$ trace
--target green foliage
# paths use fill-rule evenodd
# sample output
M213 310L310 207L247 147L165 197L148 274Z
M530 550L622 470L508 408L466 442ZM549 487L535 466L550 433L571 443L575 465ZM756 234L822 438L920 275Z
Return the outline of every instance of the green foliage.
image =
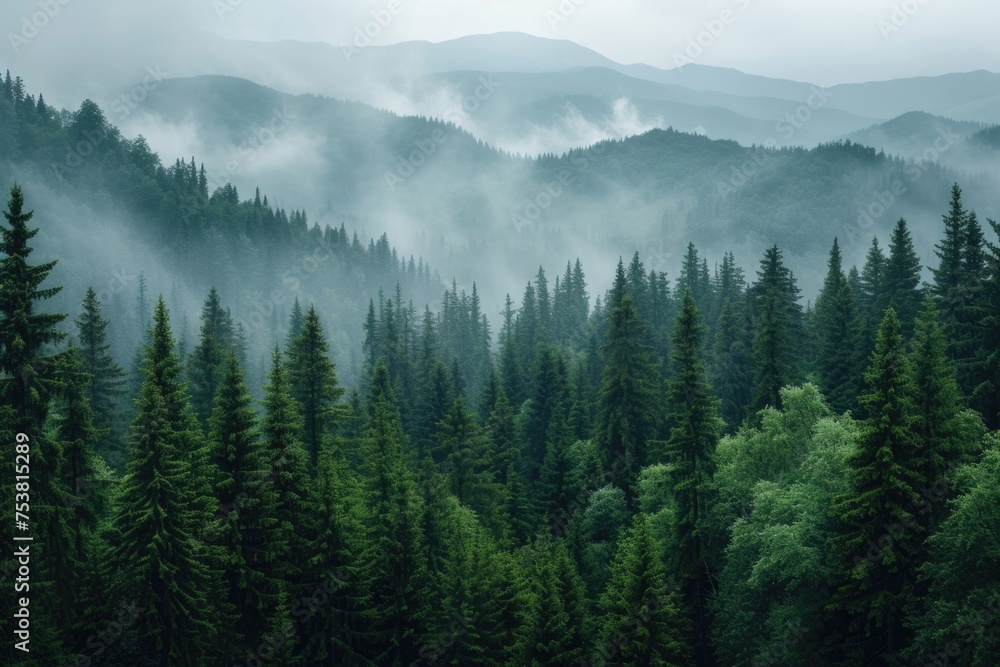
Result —
M306 449L309 455L311 470L315 471L324 439L334 428L335 418L334 406L344 393L345 389L338 387L335 365L328 356L329 346L325 338L319 316L314 307L310 306L306 314L300 334L291 341L288 358L290 393L301 407L304 427L303 436Z
M865 376L868 392L859 399L869 415L862 423L857 448L848 461L850 491L836 499L834 508L841 526L836 547L842 569L831 608L835 615L835 633L830 633L835 655L851 660L856 653L866 660L886 659L906 646L909 638L904 625L905 611L913 599L917 565L926 531L916 515L920 508L915 502L925 485L926 454L915 428L914 384L911 364L905 353L900 323L893 308L889 308L879 329L875 349Z
M762 417L760 428L747 428L721 442L718 449L719 468L715 480L720 501L713 510L712 538L727 544L719 581L719 595L713 603L716 621L714 637L722 664L763 664L814 665L825 641L824 612L830 587L838 573L837 564L828 559L828 545L838 529L828 510L834 499L848 490L846 460L855 447L856 429L849 417L833 417L815 385L782 390L782 410L769 409Z
M606 590L599 600L603 626L595 656L600 656L601 664L634 666L665 667L686 665L691 663L691 649L685 642L686 628L680 595L675 584L667 578L663 562L651 536L647 519L640 515L620 543L611 567L611 576Z

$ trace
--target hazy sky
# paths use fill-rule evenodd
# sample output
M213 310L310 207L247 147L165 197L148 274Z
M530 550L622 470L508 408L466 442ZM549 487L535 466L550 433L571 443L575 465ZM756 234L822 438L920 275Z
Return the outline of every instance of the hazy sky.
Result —
M980 69L1000 70L1000 42L995 34L1000 20L1000 4L993 0L712 0L708 2L683 2L676 0L392 0L176 0L169 3L131 0L3 0L0 17L6 44L0 50L0 65L13 64L25 54L12 55L9 34L19 32L25 18L57 5L59 15L46 21L58 28L43 27L31 48L51 54L72 49L71 32L85 32L127 50L129 44L164 38L170 26L199 27L225 36L270 41L286 39L345 43L379 11L398 1L398 12L373 40L383 44L416 39L439 41L476 33L514 31L576 41L622 63L641 62L669 68L699 35L704 48L696 57L698 63L733 67L752 73L828 84ZM86 57L81 53L66 53L69 58Z

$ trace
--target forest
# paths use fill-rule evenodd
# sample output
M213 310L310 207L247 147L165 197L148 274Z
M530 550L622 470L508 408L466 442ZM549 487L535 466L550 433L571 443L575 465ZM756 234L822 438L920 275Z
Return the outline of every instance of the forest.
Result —
M635 256L620 259L611 286L589 285L582 261L569 258L560 275L522 276L524 293L508 298L495 330L478 297L395 252L385 236L366 247L344 229L309 227L303 212L288 213L223 185L211 194L193 159L166 169L141 141L122 139L93 106L60 115L7 76L0 112L17 120L16 151L92 140L86 133L101 132L101 164L63 173L81 190L124 190L155 236L203 283L200 317L189 340L179 296L149 293L144 280L103 302L100 285L57 284L60 257L40 257L31 246L48 203L11 180L0 232L0 441L3 447L4 582L26 616L4 615L2 632L9 639L30 624L30 654L5 642L3 663L46 666L569 665L995 665L1000 642L1000 338L1000 224L966 208L958 183L942 210L934 263L926 273L905 218L872 243L862 266L847 266L832 236L823 288L805 300L778 244L747 269L729 252L713 265L694 244L679 248L675 279ZM231 307L281 288L280 260L310 249L317 237L335 248L323 266L291 289L287 313L276 309L250 335ZM225 247L237 272L213 276L212 253ZM335 356L357 353L358 369L342 382Z

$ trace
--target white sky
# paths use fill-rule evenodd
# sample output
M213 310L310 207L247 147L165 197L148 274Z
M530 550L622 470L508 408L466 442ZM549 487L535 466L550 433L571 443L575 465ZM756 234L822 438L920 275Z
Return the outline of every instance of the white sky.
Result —
M707 0L703 2L673 0L368 0L125 0L3 0L0 9L1 61L12 56L6 35L43 6L63 3L59 11L72 21L72 29L103 34L124 44L163 36L169 24L206 29L224 36L269 41L286 40L348 42L356 29L371 19L371 13L398 1L403 8L374 41L382 44L417 39L440 41L471 34L512 31L575 41L622 63L641 62L666 68L709 23L729 10L731 21L719 34L703 41L709 44L696 61L703 64L732 67L751 73L829 84L983 69L1000 70L1000 4L995 0ZM50 39L45 49L59 49ZM564 19L553 25L552 15Z

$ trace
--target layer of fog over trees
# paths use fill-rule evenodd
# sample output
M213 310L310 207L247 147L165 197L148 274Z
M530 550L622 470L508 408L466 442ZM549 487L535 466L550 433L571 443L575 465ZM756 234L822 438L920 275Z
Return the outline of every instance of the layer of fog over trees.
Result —
M40 59L0 78L0 184L7 207L0 248L0 434L30 433L38 453L44 549L35 664L272 664L719 665L920 664L946 654L974 667L992 665L998 640L996 510L1000 413L1000 75L986 71L826 87L693 64L670 70L618 63L571 43L510 34L343 50L334 45L235 41L198 33L183 44L134 45L141 59L95 53L89 78ZM144 609L112 638L92 639L126 596ZM316 590L328 596L295 621ZM165 603L159 585L182 591Z
M909 220L920 261L930 265L940 207L952 183L961 181L970 209L994 210L999 199L996 132L987 128L1000 120L995 95L1000 75L985 72L824 88L692 64L673 70L618 64L575 44L512 34L472 37L442 44L416 43L351 50L320 44L238 42L198 33L183 47L147 46L148 66L127 65L109 56L108 68L81 79L67 79L62 69L36 67L38 79L56 86L48 91L29 78L28 87L77 111L81 100L66 91L88 91L124 140L142 137L168 168L179 158L205 167L208 195L230 182L244 201L258 189L273 207L304 212L308 226L345 228L365 246L385 232L402 259L423 258L445 283L470 293L475 280L484 311L496 330L506 294L520 295L524 277L542 267L554 278L569 260L581 259L593 285L608 285L615 260L638 251L645 264L676 279L685 246L693 241L712 269L731 250L741 266L751 267L766 247L779 242L803 291L803 303L814 300L822 279L825 254L833 237L840 239L846 263L860 265L873 235L887 236L898 217ZM107 286L122 301L134 301L138 273L144 272L150 293L175 293L192 328L206 273L233 279L246 268L220 257L190 273L165 260L157 243L137 232L143 226L113 192L68 196L61 172L86 172L95 161L86 137L59 154L16 156L1 168L54 203L39 249L56 257L66 248L88 248L79 285ZM355 352L361 332L349 320L332 331L338 361L350 379L360 370ZM261 306L235 288L228 300L236 318L258 327ZM321 294L295 286L263 309L285 318L294 298L323 299ZM302 257L290 257L275 272L302 272ZM375 291L346 297L359 309L378 295ZM441 297L406 294L420 305ZM266 349L268 335L257 336L254 349ZM34 162L33 169L21 170L21 158Z

